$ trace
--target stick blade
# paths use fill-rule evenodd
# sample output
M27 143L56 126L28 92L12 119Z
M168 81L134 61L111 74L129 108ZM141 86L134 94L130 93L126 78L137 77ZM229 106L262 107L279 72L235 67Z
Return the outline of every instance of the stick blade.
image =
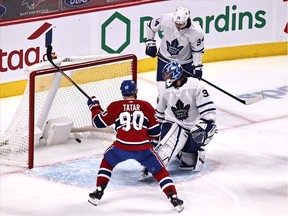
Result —
M253 98L252 98L245 100L245 105L248 105L253 104L263 99L263 95L262 94L258 94L258 95Z

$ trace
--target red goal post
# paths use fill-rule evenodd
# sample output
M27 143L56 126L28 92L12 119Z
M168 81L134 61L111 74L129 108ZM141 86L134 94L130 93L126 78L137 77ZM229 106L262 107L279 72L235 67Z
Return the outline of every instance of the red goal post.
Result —
M87 98L55 68L48 62L44 62L29 67L26 71L29 77L27 81L27 85L21 101L17 110L10 124L7 129L1 137L0 150L0 163L8 165L28 167L30 169L34 167L34 149L39 146L57 144L70 140L72 131L91 131L91 133L96 133L91 126L91 114L87 104ZM70 57L59 59L55 59L54 63L62 70L78 85L90 96L96 96L104 110L112 101L123 99L119 88L121 83L124 79L131 79L137 82L137 57L132 54L127 55L95 55Z

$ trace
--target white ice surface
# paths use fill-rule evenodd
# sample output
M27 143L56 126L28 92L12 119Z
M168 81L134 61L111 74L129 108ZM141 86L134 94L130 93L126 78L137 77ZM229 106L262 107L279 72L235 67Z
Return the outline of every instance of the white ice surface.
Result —
M204 78L236 96L260 92L264 93L265 98L261 101L252 105L244 105L208 85L207 89L215 101L218 111L218 117L217 121L219 132L207 147L207 164L213 164L211 171L204 167L203 174L190 174L195 177L182 180L176 182L179 197L184 200L184 209L181 215L198 216L288 216L287 188L288 174L287 160L288 152L288 95L288 56L270 57L211 63L206 63L204 67ZM115 216L161 215L165 216L178 214L156 184L151 184L139 186L136 178L135 185L125 187L125 177L130 182L132 177L123 171L124 180L112 179L114 186L118 184L118 188L107 188L105 194L97 207L93 206L87 202L88 195L95 187L81 187L37 176L26 170L1 166L0 193L1 191L0 210L0 216L60 216L65 215L70 216L79 215L88 216L92 215ZM94 156L99 158L104 149L101 141L83 141L79 145L76 141L63 145L53 146L37 149L35 153L35 170L49 168L53 170L56 163L63 162L69 163L82 158ZM140 74L138 79L139 99L147 100L156 106L157 88L155 81L155 72ZM1 99L1 135L17 107L20 97ZM99 168L95 167L95 177ZM83 179L85 175L78 178ZM93 179L91 185L95 184Z

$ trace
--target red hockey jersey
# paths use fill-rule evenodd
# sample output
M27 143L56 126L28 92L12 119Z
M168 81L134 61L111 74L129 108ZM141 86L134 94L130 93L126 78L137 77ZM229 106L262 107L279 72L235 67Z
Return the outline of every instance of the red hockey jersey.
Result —
M151 139L156 138L160 135L160 126L155 116L155 110L150 103L140 100L122 100L120 101L112 102L107 108L104 112L97 114L92 114L93 126L97 128L103 128L115 124L116 136L116 140L113 144L123 150L130 150L132 151L148 149L152 147L151 143Z

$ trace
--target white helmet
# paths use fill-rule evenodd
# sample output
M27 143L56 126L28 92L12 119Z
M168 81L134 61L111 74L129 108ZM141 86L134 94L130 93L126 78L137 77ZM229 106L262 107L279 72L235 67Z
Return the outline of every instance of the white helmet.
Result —
M190 11L187 9L182 7L178 7L175 12L173 17L173 21L177 24L183 25L181 24L186 24L188 19L190 15Z

